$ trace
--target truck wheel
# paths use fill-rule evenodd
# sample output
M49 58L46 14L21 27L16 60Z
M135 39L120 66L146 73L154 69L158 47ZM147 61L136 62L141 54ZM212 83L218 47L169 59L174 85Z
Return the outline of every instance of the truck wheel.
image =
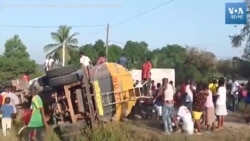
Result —
M70 74L62 76L56 77L49 79L49 83L48 81L49 86L54 87L66 85L79 81L79 75L78 77L77 73L74 73Z
M76 136L82 133L87 127L87 126L85 122L86 121L79 121L75 123L65 123L60 125L55 128L54 129L55 133L63 140L61 141L77 140L79 140L79 138L79 136ZM77 137L78 137L78 139L76 139Z
M37 80L40 86L44 86L48 85L48 77L46 76L42 76L44 77L38 78L38 80Z
M57 68L50 70L47 71L46 74L48 78L52 78L61 76L70 74L78 70L77 69L74 65L67 65L69 66L60 67L62 68Z

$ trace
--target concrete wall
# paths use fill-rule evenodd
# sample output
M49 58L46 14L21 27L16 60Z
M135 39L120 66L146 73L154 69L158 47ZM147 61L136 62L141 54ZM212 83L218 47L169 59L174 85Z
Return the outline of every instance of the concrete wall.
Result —
M169 79L170 82L172 80L175 84L175 69L171 69L159 68L154 68L152 69L151 70L151 75L152 81L153 79L156 83L160 83L162 82L162 78L164 78L164 77ZM141 70L140 70L134 69L136 70L131 70L130 73L131 73L134 80L134 81L137 80L141 81Z

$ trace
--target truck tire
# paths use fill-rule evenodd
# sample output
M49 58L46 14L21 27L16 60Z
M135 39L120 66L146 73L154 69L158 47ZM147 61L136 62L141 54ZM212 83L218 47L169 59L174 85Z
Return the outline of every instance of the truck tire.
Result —
M78 70L77 69L74 65L67 65L69 66L65 66L63 67L57 68L50 70L47 71L46 74L48 78L52 78L61 76L70 74Z
M79 81L79 75L78 77L77 73L74 73L70 74L62 76L56 77L49 79L49 83L48 81L49 86L54 87L66 85Z
M86 131L87 126L85 121L83 120L84 121L79 121L75 123L65 123L58 126L54 128L54 132L59 136L62 141L79 140L79 133L82 133L85 129ZM78 140L77 138L78 136Z
M48 77L47 76L43 76L43 77L38 78L38 80L37 80L40 86L44 86L48 85Z

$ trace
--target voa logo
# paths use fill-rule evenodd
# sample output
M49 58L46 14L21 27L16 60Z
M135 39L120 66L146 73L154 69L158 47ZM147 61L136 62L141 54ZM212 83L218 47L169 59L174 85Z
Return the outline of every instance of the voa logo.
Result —
M230 14L232 15L233 14L243 15L244 13L242 8L238 8L230 7L228 9Z
M240 6L239 8L229 7L228 10L231 16L231 19L243 19L244 17L243 18L244 13L242 8Z

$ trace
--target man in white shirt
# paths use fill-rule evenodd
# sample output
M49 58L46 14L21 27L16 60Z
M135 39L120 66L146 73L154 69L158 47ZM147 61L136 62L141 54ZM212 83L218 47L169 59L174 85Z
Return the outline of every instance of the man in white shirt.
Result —
M90 58L89 57L84 54L86 53L81 53L80 64L81 62L82 67L84 67L84 68L87 73L85 74L89 75L89 66L91 62Z
M240 84L237 82L235 77L232 78L231 91L231 100L232 104L231 102L232 110L233 111L235 111L238 107L239 109L238 105L239 107L238 103L239 95L239 90Z
M48 68L49 70L53 69L54 60L50 55L48 62Z
M91 61L89 57L84 54L86 53L81 53L80 63L86 67L88 67L89 66Z

